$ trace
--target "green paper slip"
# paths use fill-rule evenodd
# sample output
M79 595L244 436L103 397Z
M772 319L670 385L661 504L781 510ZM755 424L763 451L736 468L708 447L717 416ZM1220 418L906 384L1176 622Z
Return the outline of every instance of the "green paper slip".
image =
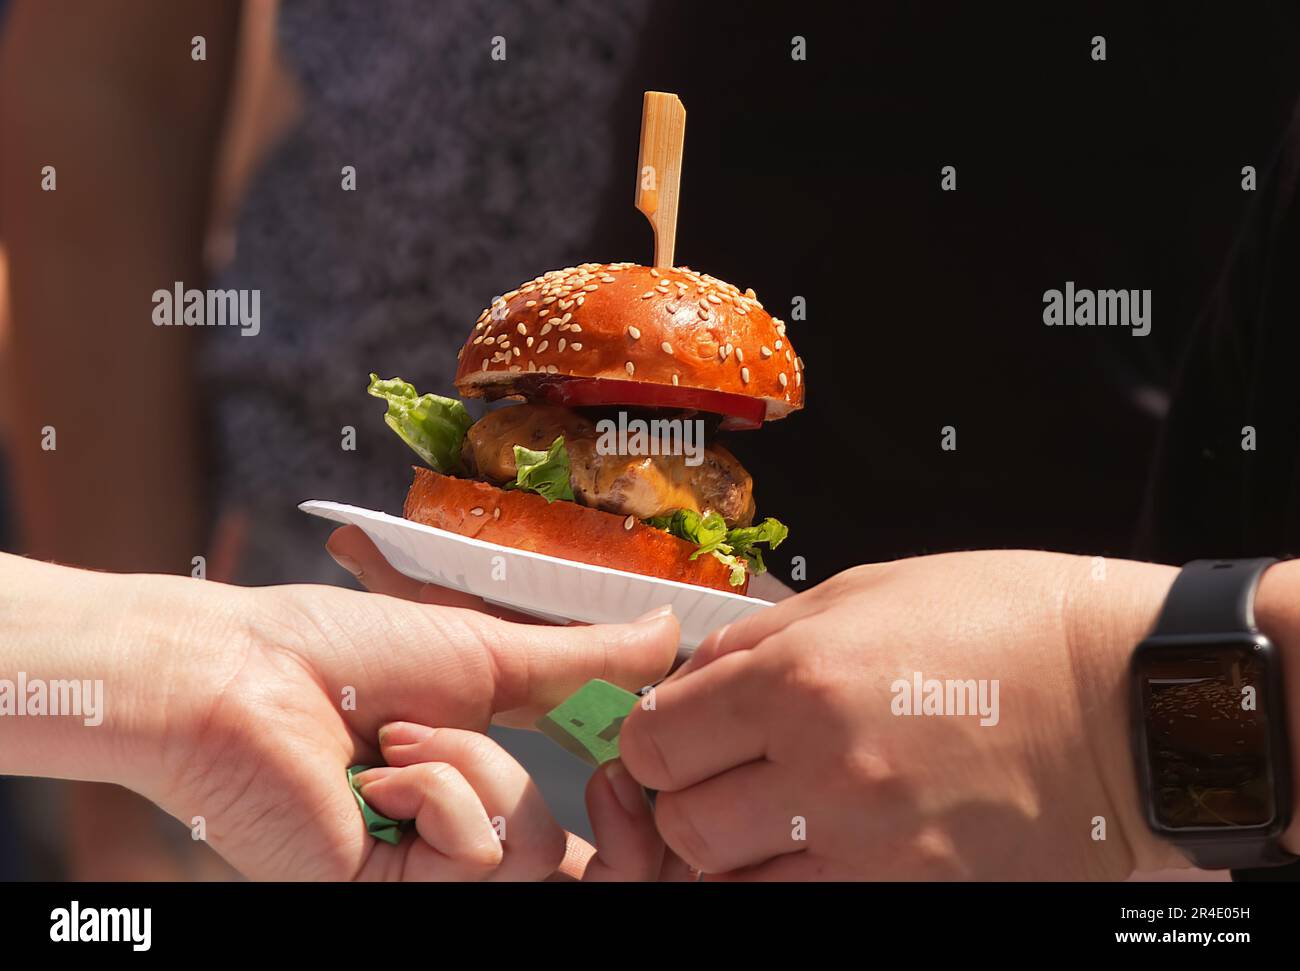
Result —
M372 767L363 765L356 765L347 769L347 776L350 788L361 810L368 834L372 837L394 845L399 843L404 829L409 823L394 820L375 812L362 797L354 781L354 776L363 772Z
M536 722L536 728L573 755L596 767L619 757L618 734L623 721L638 702L638 696L603 680L593 679Z

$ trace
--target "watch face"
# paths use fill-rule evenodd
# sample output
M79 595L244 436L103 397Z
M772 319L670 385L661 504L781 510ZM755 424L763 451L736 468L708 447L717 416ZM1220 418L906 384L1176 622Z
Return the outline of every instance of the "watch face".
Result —
M1265 642L1244 638L1234 642L1190 646L1147 643L1135 656L1134 666L1144 731L1152 821L1160 828L1172 830L1270 827L1277 817L1275 782L1270 766L1270 646Z

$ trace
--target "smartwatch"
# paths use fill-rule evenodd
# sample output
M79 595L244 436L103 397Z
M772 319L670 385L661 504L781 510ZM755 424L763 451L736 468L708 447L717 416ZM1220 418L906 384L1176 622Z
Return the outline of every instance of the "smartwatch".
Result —
M1131 668L1134 747L1143 806L1148 824L1157 835L1175 844L1196 866L1209 869L1266 867L1296 862L1278 843L1291 818L1292 782L1280 658L1277 647L1255 627L1254 600L1259 579L1275 558L1232 560L1199 560L1186 564L1173 584L1152 633L1134 649Z

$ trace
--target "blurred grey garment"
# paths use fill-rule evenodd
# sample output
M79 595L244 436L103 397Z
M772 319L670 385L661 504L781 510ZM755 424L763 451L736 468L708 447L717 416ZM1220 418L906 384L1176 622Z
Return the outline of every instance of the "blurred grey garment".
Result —
M489 299L540 273L575 261L624 259L628 254L586 253L602 193L614 178L632 181L633 172L614 171L614 160L634 151L639 119L612 119L611 106L648 14L649 0L492 2L413 0L285 2L279 36L287 60L299 79L305 105L299 124L266 164L244 204L233 263L219 286L260 289L260 333L251 337L223 327L206 333L201 372L210 413L217 509L241 509L249 518L236 579L246 584L341 579L321 545L328 528L294 508L303 498L326 498L399 513L414 457L382 423L383 404L364 395L368 372L403 376L423 391L453 394L454 355ZM342 190L342 167L355 166L356 191ZM355 428L355 452L341 448L346 425ZM503 39L505 60L493 60L493 47Z

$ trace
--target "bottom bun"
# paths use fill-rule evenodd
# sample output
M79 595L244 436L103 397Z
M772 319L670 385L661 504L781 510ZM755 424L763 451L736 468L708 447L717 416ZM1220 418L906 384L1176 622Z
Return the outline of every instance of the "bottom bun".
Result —
M749 582L732 587L729 568L710 554L691 560L697 546L640 521L561 500L550 502L534 492L504 490L483 482L445 476L424 468L415 468L415 477L406 498L403 513L408 520L508 547L540 553L564 559L736 593L744 595Z

